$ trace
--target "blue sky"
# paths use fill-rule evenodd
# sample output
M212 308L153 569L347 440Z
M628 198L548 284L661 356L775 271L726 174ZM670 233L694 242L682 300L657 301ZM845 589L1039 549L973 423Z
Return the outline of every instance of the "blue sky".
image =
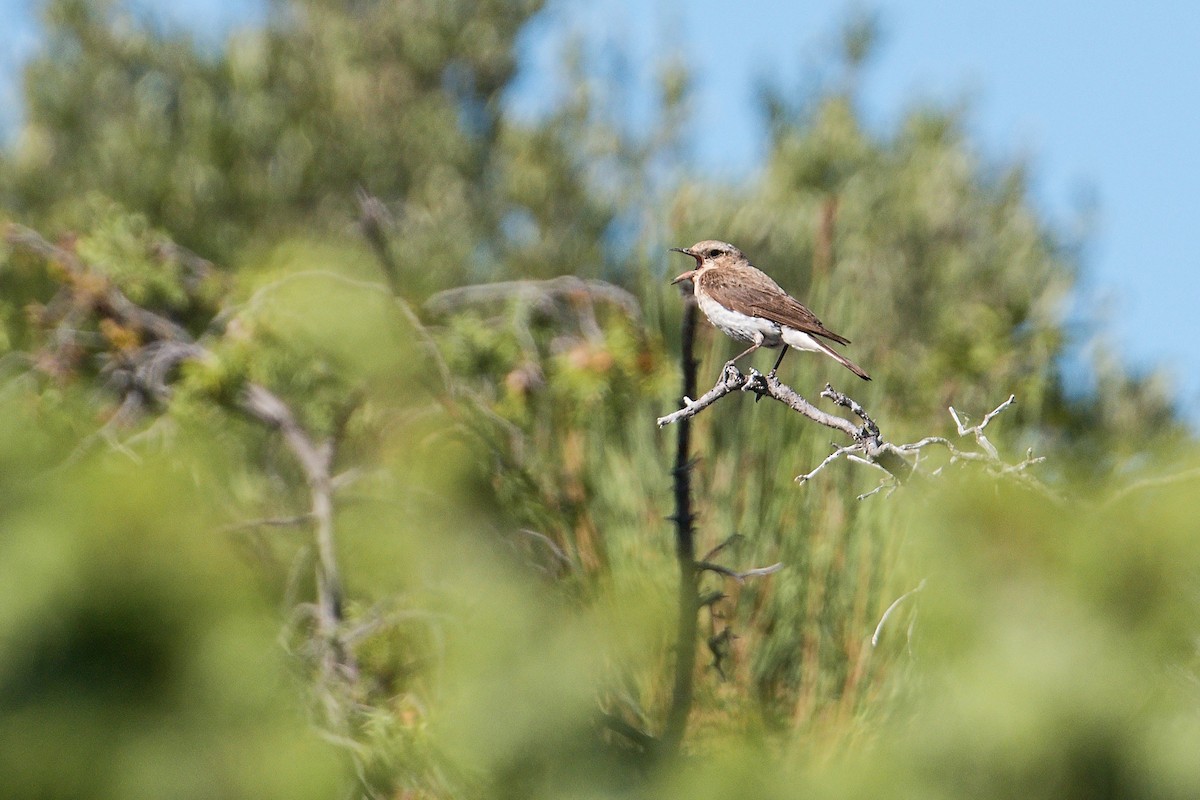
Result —
M1067 225L1084 198L1094 201L1098 215L1086 248L1084 285L1078 303L1107 321L1103 345L1138 370L1167 366L1174 376L1180 404L1192 420L1200 421L1200 175L1200 2L1102 2L878 0L860 5L879 13L885 37L861 84L863 107L873 126L884 131L914 100L968 101L971 134L988 160L1025 157L1033 167L1033 201L1052 218ZM723 0L678 0L657 4L623 0L554 0L523 38L523 74L510 103L522 113L534 112L551 89L544 80L565 30L584 31L593 42L618 44L625 53L635 89L648 86L655 62L666 52L680 53L695 73L696 124L693 143L698 169L729 176L752 173L764 153L764 131L753 109L755 80L767 74L795 86L825 59L850 5L842 0ZM0 124L10 123L18 96L15 67L37 44L32 0L0 1ZM263 4L244 0L143 0L142 4L211 32L255 13Z

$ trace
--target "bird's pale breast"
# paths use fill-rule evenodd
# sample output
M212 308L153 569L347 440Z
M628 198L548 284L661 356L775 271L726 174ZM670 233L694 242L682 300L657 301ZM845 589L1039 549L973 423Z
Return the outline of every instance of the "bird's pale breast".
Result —
M763 338L762 345L768 347L777 347L780 343L781 328L779 324L763 318L750 316L727 308L704 294L697 293L697 301L701 310L714 326L730 337L749 343L755 342L760 334Z

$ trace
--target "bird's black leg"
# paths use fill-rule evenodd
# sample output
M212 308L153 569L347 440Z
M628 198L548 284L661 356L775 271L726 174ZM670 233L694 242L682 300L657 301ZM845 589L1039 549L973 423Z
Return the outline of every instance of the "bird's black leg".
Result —
M788 351L789 347L787 344L783 344L780 354L771 370L768 374L768 376L774 376L784 357Z
M771 378L775 376L776 372L789 348L788 344L782 344L781 352L774 365L766 377ZM756 394L755 403L759 402L762 398L762 394Z

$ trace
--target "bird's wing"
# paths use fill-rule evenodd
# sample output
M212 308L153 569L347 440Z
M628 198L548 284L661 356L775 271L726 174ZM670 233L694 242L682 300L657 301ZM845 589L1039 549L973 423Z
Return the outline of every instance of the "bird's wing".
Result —
M733 310L746 315L760 317L813 335L817 335L843 345L850 344L850 340L828 329L809 309L789 295L766 274L756 270L757 275L753 285L735 275L725 275L719 270L712 270L703 275L705 287L720 302Z
M807 333L820 336L843 345L850 344L850 340L830 330L806 307L785 293L780 297L774 298L769 305L754 305L756 315Z

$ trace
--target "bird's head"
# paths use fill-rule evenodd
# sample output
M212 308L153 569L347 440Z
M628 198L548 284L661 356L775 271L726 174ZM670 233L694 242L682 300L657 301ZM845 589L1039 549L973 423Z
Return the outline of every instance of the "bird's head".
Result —
M693 280L700 272L729 263L733 263L746 260L744 254L736 247L728 243L715 240L706 240L697 243L687 248L671 248L671 251L682 253L691 257L696 260L696 268L683 273L673 279L672 283L678 283L684 280Z

